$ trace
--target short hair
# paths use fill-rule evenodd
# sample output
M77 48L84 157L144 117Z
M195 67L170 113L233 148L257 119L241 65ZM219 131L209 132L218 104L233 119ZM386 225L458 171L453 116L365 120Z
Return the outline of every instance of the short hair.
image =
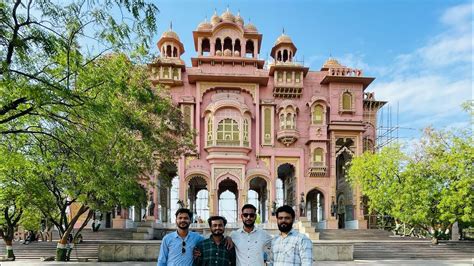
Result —
M210 228L212 224L212 221L217 220L222 220L225 227L227 223L227 221L224 217L220 216L212 216L208 218L208 223Z
M241 210L243 212L244 209L252 209L256 212L257 210L255 206L251 204L247 204L243 205L243 206Z
M188 214L188 216L191 220L192 218L192 214L190 210L186 208L179 208L176 212L175 214L176 218L179 214L184 213Z
M280 207L276 210L276 217L278 217L278 215L280 212L284 212L289 213L292 217L294 220L295 216L295 212L292 207L287 205L284 205Z

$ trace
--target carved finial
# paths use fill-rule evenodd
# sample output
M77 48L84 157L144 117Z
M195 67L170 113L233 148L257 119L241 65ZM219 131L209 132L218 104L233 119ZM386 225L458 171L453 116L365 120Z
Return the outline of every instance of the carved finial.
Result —
M214 11L214 15L217 15L217 9L215 7Z
M286 34L285 33L285 28L283 26L282 31L282 35Z
M170 28L168 29L172 30L172 21L170 21Z

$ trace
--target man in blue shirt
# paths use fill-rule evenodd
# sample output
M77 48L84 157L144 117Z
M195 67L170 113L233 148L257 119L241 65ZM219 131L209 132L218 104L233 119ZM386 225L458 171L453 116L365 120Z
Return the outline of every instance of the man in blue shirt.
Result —
M176 217L177 231L166 235L163 239L161 244L159 257L157 266L164 266L168 265L173 266L192 265L193 261L193 253L194 247L201 241L205 239L198 233L189 231L189 227L191 222L191 217L192 215L189 209L181 208L176 211Z

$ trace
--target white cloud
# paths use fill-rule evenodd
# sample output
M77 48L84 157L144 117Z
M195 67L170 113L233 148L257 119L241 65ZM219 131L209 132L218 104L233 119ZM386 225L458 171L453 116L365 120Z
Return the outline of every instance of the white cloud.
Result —
M463 27L466 25L470 25L468 24L462 24L469 20L472 20L472 3L467 3L465 4L456 6L449 8L445 11L441 17L441 22L442 22L447 25L451 25L455 27Z
M430 125L436 126L451 127L466 125L465 121L470 118L460 109L461 103L473 98L473 87L472 66L473 62L472 21L472 8L470 3L449 8L443 14L439 20L447 26L444 31L432 37L422 46L409 53L397 55L390 66L367 68L378 71L377 81L368 89L376 92L376 99L387 100L393 105L400 104L400 121L405 127L421 128ZM362 62L363 56L347 55L344 59L344 63L363 67L367 65Z

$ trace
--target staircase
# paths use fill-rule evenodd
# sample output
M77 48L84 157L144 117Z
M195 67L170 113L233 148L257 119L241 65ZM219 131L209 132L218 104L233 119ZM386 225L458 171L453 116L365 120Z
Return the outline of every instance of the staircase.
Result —
M442 241L437 245L432 245L429 240L425 241L413 241L379 242L358 242L354 243L354 260L401 260L427 259L434 260L461 259L474 259L474 242L462 241L454 242L446 241Z
M16 260L39 260L43 258L51 257L56 255L56 249L57 243L56 241L50 242L40 242L34 241L27 245L24 245L20 242L13 242L13 248ZM71 261L85 260L86 259L90 261L97 261L98 257L98 241L85 241L77 245L76 245L71 254ZM0 240L0 250L4 251L6 249L3 240ZM2 256L4 255L2 252Z
M99 229L99 231L95 232L94 232L90 229L84 229L81 231L82 237L83 235L83 240L132 240L133 238L133 233L136 231L133 229L112 229L106 228L104 229ZM54 235L53 238L54 240Z
M299 224L299 232L304 234L308 236L312 241L319 240L320 238L320 236L318 232L316 232L314 227L312 227L311 222L312 221L309 221L307 217L301 217L300 216L298 226Z
M394 238L390 236L393 234L385 230L373 229L322 229L318 230L319 234L321 240L394 240ZM405 239L397 237L396 240ZM407 239L414 239L412 238L406 238Z

